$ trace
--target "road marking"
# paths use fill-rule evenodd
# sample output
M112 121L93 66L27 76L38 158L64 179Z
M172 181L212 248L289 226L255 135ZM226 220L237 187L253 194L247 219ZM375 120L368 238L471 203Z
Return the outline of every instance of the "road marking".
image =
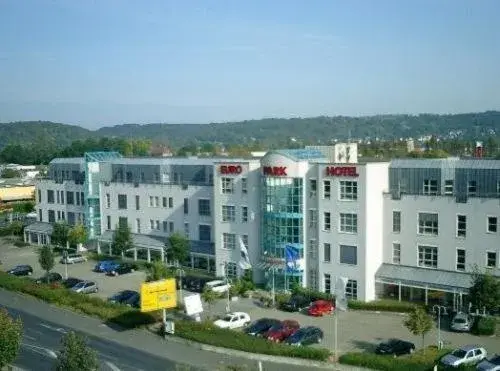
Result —
M105 364L113 371L122 371L117 366L110 362L106 361L105 360Z
M30 340L36 341L36 338L33 337L28 335L24 334L24 337Z
M68 332L62 328L58 328L45 324L41 323L40 326L56 332L62 333L66 334Z
M56 353L50 349L34 345L25 343L22 343L22 347L23 346L31 350L36 353L43 355L45 355L53 359L57 359L58 358Z

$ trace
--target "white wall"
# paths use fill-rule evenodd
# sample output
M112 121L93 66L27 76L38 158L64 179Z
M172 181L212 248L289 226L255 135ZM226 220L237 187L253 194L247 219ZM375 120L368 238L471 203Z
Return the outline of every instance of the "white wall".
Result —
M71 212L75 213L76 221L79 215L85 214L85 206L79 205L81 206L76 205L76 195L74 198L75 205L67 205L67 192L84 192L84 185L76 184L72 181L66 181L62 183L57 183L51 180L44 179L42 180L38 180L35 185L36 209L37 215L37 219L39 222L39 209L42 209L43 222L48 222L48 210L54 210L56 220L57 222L57 212L64 212L67 221L67 213ZM50 204L47 201L47 190L54 190L54 203ZM57 203L57 191L64 191L64 203ZM39 189L41 192L41 202L39 202L38 195Z

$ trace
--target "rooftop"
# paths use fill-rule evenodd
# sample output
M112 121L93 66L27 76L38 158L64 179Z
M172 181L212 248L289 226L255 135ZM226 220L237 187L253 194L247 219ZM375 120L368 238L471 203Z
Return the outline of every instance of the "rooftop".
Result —
M326 160L325 156L320 150L314 149L284 149L280 150L276 150L272 152L291 158L296 161L307 160Z
M390 166L392 168L431 168L438 169L443 168L476 169L500 169L500 160L477 158L468 158L448 157L450 158L432 159L392 159Z

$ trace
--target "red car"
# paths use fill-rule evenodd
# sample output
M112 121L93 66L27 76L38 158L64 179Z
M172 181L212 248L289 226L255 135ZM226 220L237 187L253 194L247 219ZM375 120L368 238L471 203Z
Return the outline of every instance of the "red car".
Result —
M314 316L322 316L326 314L332 314L335 308L332 302L333 301L323 300L319 300L312 303L308 310L309 315Z
M278 325L271 327L264 336L271 341L278 342L282 341L295 333L300 327L299 323L294 320L284 320Z

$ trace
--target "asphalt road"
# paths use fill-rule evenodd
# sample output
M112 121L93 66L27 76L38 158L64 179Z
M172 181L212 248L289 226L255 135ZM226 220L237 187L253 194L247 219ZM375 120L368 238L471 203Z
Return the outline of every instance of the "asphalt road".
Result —
M88 338L90 346L98 352L102 371L157 371L164 370L173 371L226 370L223 366L232 365L237 365L248 371L257 370L257 362L240 357L199 350L185 344L162 339L144 330L122 330L110 328L97 319L83 316L73 312L55 307L29 297L0 289L0 306L5 308L15 316L20 316L24 324L24 332L22 352L14 364L24 370L44 371L52 369L59 347L61 336L68 331L76 331L82 333ZM268 362L263 362L263 371L295 371L304 370L304 366L287 365ZM309 367L309 369L321 369Z

